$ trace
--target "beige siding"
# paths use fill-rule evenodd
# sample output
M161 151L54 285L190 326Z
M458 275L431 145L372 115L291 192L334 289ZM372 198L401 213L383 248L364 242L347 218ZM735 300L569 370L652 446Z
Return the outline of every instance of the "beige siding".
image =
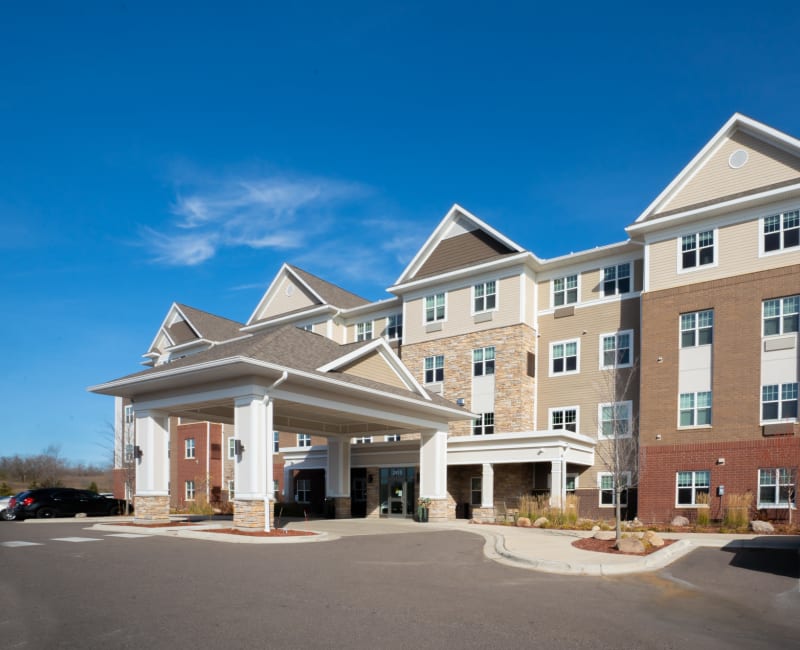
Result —
M779 254L775 254L759 258L760 223L758 219L748 221L720 228L717 247L718 265L708 268L701 267L687 272L678 272L679 256L677 238L673 238L659 242L650 245L649 275L650 283L649 290L654 291L689 284L693 284L748 273L763 271L800 262L800 249ZM768 210L764 215L771 214Z
M634 330L634 359L638 358L639 342L639 302L636 298L616 302L599 304L593 307L576 309L574 316L556 319L549 315L540 318L540 328L538 376L538 398L537 429L549 428L549 408L579 406L579 432L595 438L597 430L597 404L611 401L607 379L610 373L600 370L600 336L621 330ZM551 366L550 351L551 342L579 339L579 373L563 376L549 377L549 370ZM626 399L637 400L635 392ZM619 370L623 375L630 370Z
M360 359L342 370L342 372L396 387L407 388L395 371L391 368L380 354L376 353L364 358Z
M287 277L285 277L279 282L274 295L264 310L258 316L258 320L269 318L319 304L305 289ZM288 290L291 295L286 295Z
M580 274L579 284L580 296L580 302L586 302L596 300L603 297L602 272L599 268L593 270L587 271Z
M516 274L497 280L497 310L492 312L490 320L478 322L472 312L472 293L473 283L446 292L446 319L442 324L441 330L427 333L424 321L424 296L410 300L406 304L406 319L404 323L404 338L406 344L410 344L513 325L519 323L520 287L520 275ZM437 293L436 289L429 293Z
M664 205L660 208L659 212L671 211L741 193L755 190L761 187L794 179L800 180L800 161L794 156L743 133L738 132L725 141L698 172ZM747 151L749 158L746 164L738 169L731 168L728 162L731 153L740 149Z

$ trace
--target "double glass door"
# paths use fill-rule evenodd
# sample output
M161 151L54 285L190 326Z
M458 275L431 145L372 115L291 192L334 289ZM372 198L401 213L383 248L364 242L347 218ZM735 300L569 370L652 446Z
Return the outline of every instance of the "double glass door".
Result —
M414 502L415 468L381 468L380 477L381 515L389 517L409 517L414 513Z

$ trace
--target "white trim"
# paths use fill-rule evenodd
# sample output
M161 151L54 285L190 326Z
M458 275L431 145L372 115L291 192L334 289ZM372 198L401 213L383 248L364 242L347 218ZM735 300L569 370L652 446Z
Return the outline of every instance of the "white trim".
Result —
M675 508L686 509L708 508L708 504L696 504L697 490L697 486L695 481L696 473L703 472L708 474L708 489L709 499L711 496L711 486L712 482L711 475L711 471L707 469L699 469L695 470L675 470ZM682 489L692 489L692 499L693 503L689 504L679 504L678 491L680 487L678 484L678 477L680 473L692 473L692 486L682 486Z
M548 418L547 422L548 430L553 431L572 431L565 427L555 428L553 425L553 419L552 417L554 412L574 410L575 412L575 425L576 429L574 433L579 433L580 429L580 405L571 405L569 406L552 407L548 408Z
M338 310L332 305L325 304L311 307L305 310L291 313L287 315L283 315L249 324L242 327L240 331L248 332L285 323L303 320L307 318L325 313L331 313L336 314Z
M277 290L277 286L283 274L283 278L289 278L305 288L323 306L330 304L325 300L315 291L298 275L297 275L287 262L283 264L245 324L246 327L252 325L257 315L262 309L266 309L277 293L272 293L273 289Z
M719 263L719 228L715 226L708 228L701 228L684 232L676 237L677 252L676 261L676 273L680 275L718 267ZM683 258L682 242L683 236L695 235L697 239L695 250L698 264L692 267L682 268ZM699 237L700 233L712 231L713 243L712 247L713 257L713 262L705 264L699 264L699 258L700 254Z
M580 374L580 354L581 342L580 338L569 339L550 342L549 347L548 372L548 377L559 377ZM576 350L576 369L570 371L566 370L559 372L554 372L553 367L554 356L553 355L553 347L556 345L565 345L572 342L577 343ZM567 359L566 355L562 358Z
M628 368L632 367L634 358L635 341L633 328L624 330L619 330L615 332L611 332L603 333L598 336L599 344L599 370L614 370ZM629 355L629 362L625 364L604 365L604 339L611 336L615 336L615 351L619 351L618 342L619 336L628 334L630 338Z
M448 319L448 291L443 290L441 291L436 291L433 293L427 293L422 298L422 323L423 327L438 323L446 323ZM437 307L436 298L440 295L442 295L444 299L444 316L440 319L435 319ZM427 319L427 297L434 297L434 319L429 321Z
M692 391L678 392L678 403L677 422L676 429L681 430L708 429L713 429L714 413L714 405L713 388L706 391ZM707 409L710 411L711 423L707 424L697 424L699 408L697 402L697 395L701 393L708 393L710 396L710 405ZM690 425L681 425L681 412L682 410L680 401L681 395L694 395L692 411L694 424ZM705 406L702 410L706 410Z
M480 314L490 313L499 311L500 297L500 278L494 278L492 279L479 281L471 283L470 288L470 315L473 316ZM495 296L495 307L488 309L483 309L479 311L475 311L475 288L480 285L484 286L484 292L486 285L491 282L495 284L495 291L493 295ZM484 293L484 305L486 298L487 293Z
M790 212L800 210L800 204L796 207L780 210L769 211L767 214L762 213L758 218L758 259L774 257L789 253L796 253L800 252L800 246L796 246L787 248L782 247L776 250L767 252L764 251L764 219L771 216L779 216L781 223L781 227L780 231L781 235L784 231L782 226L783 222L783 217L786 212Z
M616 493L613 484L614 473L607 471L597 472L598 502L598 507L603 508L616 508ZM603 492L608 490L602 489L602 477L607 476L612 477L612 486L611 490L612 496L612 504L602 504L602 498ZM631 471L624 471L619 473L624 478L625 486L624 490L629 490L631 487ZM628 507L627 498L628 495L623 491L625 495L625 502L620 504L623 507Z
M556 310L567 307L576 306L581 303L581 271L564 275L558 277L554 277L549 280L550 284L550 306L552 310ZM565 302L559 306L555 305L555 281L564 279L564 288L563 290ZM567 294L570 290L567 286L567 279L575 275L576 281L576 298L575 302L566 302L567 298Z
M631 438L633 434L633 402L630 400L621 400L616 402L610 402L598 403L597 408L597 431L598 441ZM628 413L627 423L628 421L627 434L618 436L612 435L607 437L603 432L603 421L602 412L604 407L613 407L617 405L627 405Z

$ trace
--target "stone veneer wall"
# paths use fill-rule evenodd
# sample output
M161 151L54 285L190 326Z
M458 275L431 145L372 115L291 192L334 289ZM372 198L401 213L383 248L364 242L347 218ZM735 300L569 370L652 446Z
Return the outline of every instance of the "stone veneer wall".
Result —
M452 337L440 338L425 342L405 345L402 354L403 362L420 382L424 382L424 359L429 356L444 355L444 378L442 396L450 400L465 398L465 409L470 409L472 393L472 349L495 346L495 432L525 431L534 429L534 407L535 379L527 375L527 353L535 351L535 335L532 328L520 324ZM450 435L471 435L471 421L451 422Z
M431 499L428 511L428 518L429 522L436 521L444 521L448 519L453 519L455 514L454 508L450 506L448 499Z
M247 500L234 499L234 512L233 523L235 528L248 529L264 529L265 523L265 508L263 499ZM272 520L274 509L274 503L270 500L270 520Z
M156 521L169 521L169 496L137 496L134 497L134 522L149 523Z
M376 467L369 467L367 470L367 491L366 496L367 500L366 509L366 518L380 518L379 490L380 482L380 470ZM372 482L369 481L369 476L372 476Z
M334 497L335 517L337 519L346 519L351 518L351 497Z

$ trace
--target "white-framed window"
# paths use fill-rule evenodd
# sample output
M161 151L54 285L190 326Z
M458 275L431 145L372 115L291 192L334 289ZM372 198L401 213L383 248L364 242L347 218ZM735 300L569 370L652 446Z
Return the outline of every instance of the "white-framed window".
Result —
M403 327L403 320L402 313L399 314L393 314L388 316L387 320L386 337L390 340L402 339Z
M445 320L446 310L446 303L445 292L429 295L425 297L425 322L428 323Z
M715 262L715 235L714 230L707 230L682 236L679 240L681 253L680 267L685 270L707 265L713 265Z
M579 409L576 405L571 407L553 408L549 409L549 414L550 428L556 430L568 430L573 432L577 432L578 424L578 413Z
M768 216L762 218L763 250L766 253L783 250L800 246L800 210L793 210Z
M482 506L482 477L478 476L477 477L473 476L470 480L470 502L471 506L478 507Z
M631 366L633 362L633 330L620 331L620 332L601 335L601 369L622 368Z
M227 447L228 451L228 459L234 459L236 456L235 450L236 448L236 439L237 438L233 437L228 438L228 443Z
M579 372L579 340L573 340L554 343L550 346L551 354L551 358L550 375L571 374Z
M370 444L374 441L372 436L360 436L358 437L353 438L353 443L356 444Z
M761 413L761 418L762 422L774 421L786 421L796 420L798 416L798 382L767 385L762 386Z
M424 382L427 384L441 382L444 380L444 355L436 355L434 356L426 357L424 361L425 367Z
M228 480L227 483L228 499L231 500L235 498L235 481L233 480Z
M578 303L578 275L574 274L561 278L554 279L552 283L553 297L553 306L556 307Z
M623 294L631 291L631 263L623 263L603 268L603 292L605 297Z
M135 414L133 405L128 405L124 407L124 422L126 425L130 425L134 423L135 419Z
M698 494L705 494L706 498L710 493L710 471L706 470L700 471L679 471L676 475L676 506L693 506L698 505Z
M473 313L478 313L497 309L497 300L496 281L487 281L473 286Z
M579 479L577 473L568 473L565 480L566 488L566 493L574 493L578 488Z
M401 434L389 434L384 436L386 442L399 442L401 439Z
M311 447L311 434L301 433L297 433L297 446L302 448Z
M495 374L495 346L484 347L486 348L473 349L473 376L479 376Z
M711 345L713 342L713 310L703 310L703 311L680 314L680 342L681 348L693 347L705 345Z
M356 328L356 342L372 340L373 336L373 321L370 320L357 323Z
M759 470L759 483L758 508L780 508L795 507L796 491L796 470L789 468L768 468Z
M605 439L629 437L632 435L632 401L622 401L614 403L598 404L598 414L599 428L598 435L599 439Z
M195 499L195 484L194 480L185 480L185 500L190 501Z
M193 459L196 457L196 453L195 438L186 438L185 441L185 459Z
M598 472L599 504L600 507L613 507L616 505L614 483L614 474L609 472ZM625 487L620 494L620 505L623 507L627 506L628 488L630 485L630 472L622 472L620 476L622 482Z
M480 417L473 420L472 435L489 435L494 433L494 412L481 413Z
M700 392L681 393L679 397L679 427L706 426L710 426L712 422L712 391L706 391Z
M273 434L273 453L278 453L280 449L280 435L278 431L274 431Z
M798 332L798 328L800 312L800 295L781 298L765 300L763 303L763 335L766 336L786 334L794 332Z
M311 499L311 479L297 479L296 484L295 501L301 503L309 503Z

